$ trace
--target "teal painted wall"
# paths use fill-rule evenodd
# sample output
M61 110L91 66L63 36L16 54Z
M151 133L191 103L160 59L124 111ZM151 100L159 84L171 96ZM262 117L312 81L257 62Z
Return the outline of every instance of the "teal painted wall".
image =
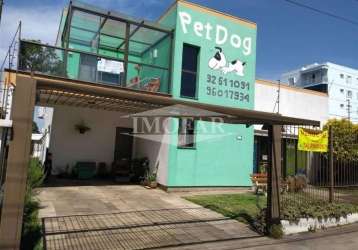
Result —
M186 99L186 100L226 106L250 109L254 109L254 92L256 49L256 27L240 21L218 15L199 8L192 8L185 3L179 1L159 22L164 25L175 29L173 49L172 68L172 91L173 98L180 98L182 55L183 44L186 43L200 47L197 85L197 99ZM208 133L205 129L213 123L197 121L196 125L197 131L195 149L181 149L177 147L178 138L177 133L173 132L169 146L168 167L168 186L250 186L251 182L249 176L252 172L253 158L253 145L254 141L253 128L247 128L241 125L218 124L222 130L214 134ZM227 63L220 68L213 69L209 62L217 51L216 46L222 48ZM77 78L78 70L79 56L74 54L69 61L69 70L72 77ZM155 62L151 50L141 58L131 57L134 62L149 62L162 65L169 62L160 61ZM224 73L231 70L230 63L235 59L245 63L243 72L235 71ZM101 54L113 56L119 58L123 58L122 54L107 50L100 50ZM130 63L128 71L128 80L139 74ZM170 131L178 131L178 119L171 119L170 126ZM168 46L164 43L157 46L158 54L168 50ZM151 72L149 68L143 68L140 73L142 77L151 73L158 74L158 72ZM80 48L78 43L70 45L86 51L91 51L92 48ZM220 43L226 31L227 37L226 42ZM164 72L160 77L164 79L167 77ZM220 30L216 39L216 29ZM108 43L114 43L108 39Z
M142 55L141 59L143 63L156 66L163 67L168 67L170 58L169 59L170 51L170 43L172 38L169 35L155 46L152 47L144 53ZM169 88L169 70L159 68L155 68L148 66L143 65L140 73L142 79L147 78L160 78L160 91L168 94ZM157 57L154 56L154 53L156 53Z
M173 78L173 96L178 98L180 97L182 54L183 44L186 43L200 47L199 64L198 90L197 97L198 101L212 104L252 109L254 108L254 90L256 59L256 29L221 16L211 15L207 12L202 12L186 7L183 3L179 2L177 8L177 19L175 35L174 67ZM244 67L244 76L239 76L234 72L224 74L222 70L216 70L212 69L208 66L209 60L213 57L216 52L215 46L221 47L226 58L227 64L234 60L239 60L246 63ZM215 40L215 26L220 26L227 28L227 41L223 44L217 44ZM209 34L210 40L206 39L207 34L204 29L199 37L194 30L195 22L200 22L204 26L209 23L213 29ZM222 96L208 94L208 87L215 88L216 92L220 90L223 92L228 91L238 92L243 98L235 99L230 92L229 97L223 93ZM237 49L231 45L230 39L233 35L241 37L241 46ZM181 15L190 15L191 19L191 23L186 25L184 31L181 20ZM250 38L251 42L251 53L243 48L244 38ZM209 84L208 80L208 75L213 76ZM242 85L242 82L250 84L248 88L246 84ZM219 84L221 78L221 84Z
M238 21L209 13L200 11L196 8L192 9L179 1L167 16L172 18L176 16L174 51L172 93L174 98L180 98L182 55L183 44L186 43L200 47L197 86L197 98L188 100L212 104L249 109L254 109L254 91L256 48L256 28ZM205 130L211 123L200 121L196 121L196 149L183 149L177 147L178 136L175 132L171 136L171 143L169 147L168 178L168 186L251 186L250 175L252 173L254 133L253 129L242 125L220 124L222 130L213 136ZM221 47L227 60L226 68L231 61L237 59L245 63L242 77L236 72L223 73L223 69L213 69L209 67L209 62L216 52L215 46ZM215 32L216 25L224 26L227 31L228 37L226 42L222 44L217 44ZM178 119L172 119L170 131L178 131ZM238 43L238 35L241 40L241 46L235 47L230 43L230 39ZM212 28L210 35L204 29L208 22ZM186 20L183 26L183 15ZM245 49L243 46L245 38Z
M168 186L251 186L250 175L252 172L252 159L253 151L252 147L254 138L252 129L248 130L242 126L232 125L227 125L220 124L225 132L223 136L216 137L206 131L202 126L212 126L209 122L201 122L201 125L196 124L197 131L196 140L196 149L180 149L176 147L178 138L177 136L172 136L172 145L170 146L168 180ZM177 131L178 127L178 119L173 119L171 124L173 131ZM237 135L242 135L242 140L238 142Z

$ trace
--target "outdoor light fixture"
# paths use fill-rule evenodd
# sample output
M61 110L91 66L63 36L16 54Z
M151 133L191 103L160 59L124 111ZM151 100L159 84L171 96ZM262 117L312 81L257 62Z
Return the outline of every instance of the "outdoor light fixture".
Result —
M157 58L158 56L158 51L159 50L155 49L153 51L153 58Z
M240 135L239 134L236 138L237 140L242 141L243 137Z

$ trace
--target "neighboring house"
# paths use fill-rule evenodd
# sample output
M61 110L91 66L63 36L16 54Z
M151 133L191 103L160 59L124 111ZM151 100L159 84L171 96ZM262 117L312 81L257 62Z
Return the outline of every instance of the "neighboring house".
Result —
M305 66L299 69L282 74L281 81L290 85L313 90L325 93L327 93L329 97L329 101L328 105L329 109L329 118L350 119L353 123L358 123L358 70L328 62L319 64L317 63Z
M35 119L40 125L38 129L37 133L32 133L31 139L32 141L32 157L37 158L43 165L46 159L46 154L49 148L50 143L50 139L52 120L53 112L53 108L49 107L36 107L35 110L35 117L38 119Z
M31 139L32 143L32 150L31 155L33 158L37 158L41 161L42 161L44 154L44 147L42 141L43 135L40 133L32 133Z
M1 210L1 206L4 188L6 169L6 159L8 151L9 138L11 135L12 120L11 119L11 106L12 102L13 86L6 87L4 83L3 74L0 74L0 212Z
M52 121L53 117L53 113L54 109L51 107L36 107L35 110L37 118L37 121L41 121L40 132L41 137L37 135L36 134L36 139L34 143L35 147L34 148L34 152L37 154L33 154L34 157L38 157L41 162L44 163L46 158L46 154L48 150L50 145Z

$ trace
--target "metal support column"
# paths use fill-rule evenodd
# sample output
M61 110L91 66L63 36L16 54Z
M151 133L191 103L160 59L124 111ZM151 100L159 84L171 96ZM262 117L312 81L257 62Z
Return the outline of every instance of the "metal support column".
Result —
M267 221L268 229L271 225L280 223L280 198L281 176L281 125L269 125L268 128L268 144L269 148L268 153L268 185L267 210Z
M127 79L128 67L129 49L130 31L130 23L127 22L126 25L125 45L124 60L124 74L122 87L123 86L125 87L127 84Z
M331 127L329 127L329 171L330 181L329 198L329 202L331 202L332 203L334 199L334 159L333 136L333 131Z

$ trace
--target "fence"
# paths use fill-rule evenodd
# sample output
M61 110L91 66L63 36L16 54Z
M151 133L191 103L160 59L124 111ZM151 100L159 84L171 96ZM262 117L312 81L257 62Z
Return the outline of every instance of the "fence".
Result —
M352 136L355 130L353 126L344 132L336 129L330 129L329 138L329 148L327 153L311 152L305 152L297 150L298 136L298 130L301 128L308 128L314 131L319 131L320 127L285 126L282 132L282 170L281 201L281 212L289 207L305 205L309 203L314 204L331 203L358 204L358 136Z
M37 158L42 164L44 164L46 156L47 149L49 138L49 132L47 129L43 134L39 134L37 135L42 136L38 139L34 140L34 138L33 137L32 144L32 150L31 154L33 158Z

